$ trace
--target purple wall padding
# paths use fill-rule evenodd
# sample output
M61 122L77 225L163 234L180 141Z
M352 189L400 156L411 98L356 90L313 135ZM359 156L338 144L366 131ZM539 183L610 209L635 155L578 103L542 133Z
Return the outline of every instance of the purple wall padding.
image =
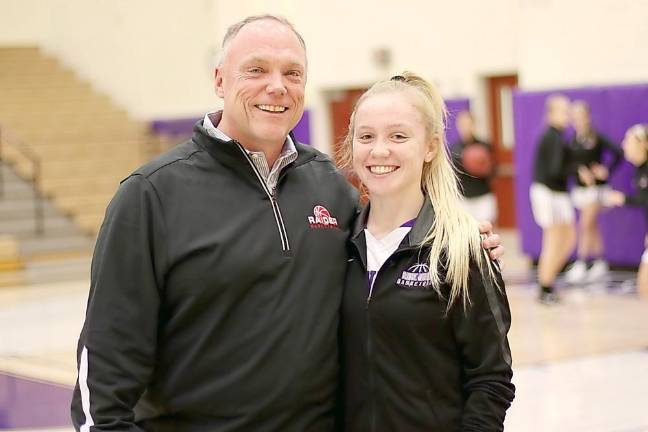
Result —
M179 142L189 138L192 134L194 124L205 115L193 117L166 119L159 119L151 121L150 126L152 131L157 134L161 134ZM296 126L293 132L300 143L311 144L310 125L310 113L306 109L300 121Z
M529 190L533 173L533 163L537 142L544 129L544 103L547 96L558 91L571 99L582 99L590 103L593 123L598 130L619 145L628 127L639 122L648 122L648 84L583 88L533 92L523 91L514 92L514 101L515 153L514 151L516 216L521 236L523 252L533 258L538 258L541 247L541 230L533 220L529 198ZM604 257L612 264L627 266L638 266L643 248L643 241L646 230L643 214L640 209L624 207L615 209L604 210L599 219L605 247ZM632 191L633 166L624 161L611 177L610 183L613 188L628 192Z
M71 426L70 405L73 389L59 385L45 383L6 374L0 372L0 429L57 427L64 426Z
M461 111L470 109L470 103L469 99L463 98L454 98L452 99L447 99L445 100L447 108L448 114L446 129L446 138L449 145L453 144L459 140L459 135L456 129L455 124L456 115Z
M300 143L307 144L311 144L312 142L310 128L310 114L309 110L304 110L303 115L299 122L293 130L294 135Z

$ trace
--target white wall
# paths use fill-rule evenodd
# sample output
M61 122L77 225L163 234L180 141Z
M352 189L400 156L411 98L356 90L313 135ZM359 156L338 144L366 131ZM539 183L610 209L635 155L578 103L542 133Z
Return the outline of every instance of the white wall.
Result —
M306 104L312 110L315 144L325 149L330 141L326 95L329 90L367 85L376 79L406 69L418 72L437 83L446 97L465 96L471 98L480 118L485 119L483 78L488 75L517 72L524 88L542 88L644 81L648 79L648 0L461 0L453 2L434 0L411 0L407 2L380 0L187 0L180 2L152 0L0 0L0 44L39 43L115 99L135 116L143 119L195 115L221 106L213 92L211 78L211 60L228 25L249 14L280 13L293 21L307 41L310 67ZM373 63L372 54L376 48L388 48L392 54L391 66L383 71Z
M521 84L524 88L534 89L637 82L648 82L648 0L525 0L521 9L518 47Z
M215 4L213 0L186 0L179 2L152 0L0 0L0 44L36 43L74 69L80 76L89 80L100 90L105 92L135 116L143 119L192 115L218 103L212 89L211 56L215 43L215 28L212 17Z

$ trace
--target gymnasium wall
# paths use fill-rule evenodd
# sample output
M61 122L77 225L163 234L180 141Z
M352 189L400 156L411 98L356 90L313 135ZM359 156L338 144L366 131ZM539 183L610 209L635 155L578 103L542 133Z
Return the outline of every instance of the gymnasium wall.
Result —
M534 160L539 138L544 131L544 106L546 97L551 93L558 90L573 100L578 99L585 100L590 106L593 126L616 144L620 144L627 129L634 124L648 122L648 83L636 85L604 86L556 89L552 91L518 91L514 96L515 130L516 149L515 156L515 188L516 218L521 237L522 250L526 255L537 259L540 253L542 238L542 232L533 219L529 197L529 188L532 181ZM643 211L637 208L624 207L604 210L599 218L604 244L604 257L612 264L624 266L637 266L644 248L644 236L646 229ZM610 178L610 185L615 189L631 194L635 193L632 183L635 168L624 160ZM566 131L565 138L569 137L574 132Z
M610 84L642 81L648 74L648 58L644 47L648 39L648 0L508 0L451 2L415 0L406 4L382 0L332 0L324 2L311 0L249 0L245 1L207 0L187 0L180 2L110 0L3 0L0 4L0 44L37 43L63 60L139 118L150 119L195 116L219 106L220 102L214 95L211 82L213 59L224 31L229 24L247 15L268 12L282 14L292 20L307 39L310 69L306 104L310 108L313 144L326 150L331 140L326 98L336 89L366 86L375 80L406 68L419 72L438 83L445 97L468 97L481 120L479 126L484 136L486 124L483 78L488 75L518 72L522 88L536 89L593 84ZM374 60L373 53L378 47L391 51L391 65L381 69Z

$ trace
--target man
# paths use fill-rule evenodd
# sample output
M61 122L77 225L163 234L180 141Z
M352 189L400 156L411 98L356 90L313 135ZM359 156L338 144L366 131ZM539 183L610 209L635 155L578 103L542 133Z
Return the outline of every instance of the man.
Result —
M548 97L546 103L546 117L547 127L539 142L536 153L533 182L530 188L530 197L534 219L543 230L542 248L538 264L538 276L540 288L539 301L544 304L554 304L559 301L554 289L554 283L558 274L564 266L572 252L575 244L574 211L567 190L567 180L571 173L569 149L561 136L569 121L569 99L559 93Z
M346 241L357 207L357 196L326 155L298 143L289 134L302 115L307 70L304 40L286 20L271 15L248 18L232 26L224 37L222 57L215 74L216 95L224 99L224 111L209 114L196 125L193 138L136 171L124 181L108 209L95 250L86 320L78 345L79 376L72 404L72 417L77 430L180 431L333 431L337 382L337 332L340 301L347 258ZM484 247L498 246L500 240L493 235Z
M464 110L457 114L455 124L460 140L452 146L453 156L453 161L458 170L458 176L465 199L463 204L469 213L479 220L495 221L497 217L497 202L490 185L490 181L493 174L493 165L492 146L476 137L474 119L470 111ZM483 154L489 158L483 161L485 165L483 173L471 172L463 165L463 152L480 146Z

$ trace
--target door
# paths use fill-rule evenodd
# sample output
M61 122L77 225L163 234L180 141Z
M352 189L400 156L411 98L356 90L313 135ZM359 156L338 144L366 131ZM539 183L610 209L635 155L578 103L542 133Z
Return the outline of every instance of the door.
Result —
M356 102L359 98L366 90L366 88L359 88L355 89L348 89L335 91L330 93L328 99L333 131L333 142L331 147L336 165L340 166L338 157L341 145L348 131L349 120ZM359 189L359 181L355 175L348 169L344 169L343 171L350 182ZM366 196L362 196L363 201L366 200Z
M505 228L516 228L514 192L513 187L514 172L513 157L514 145L513 122L513 90L517 88L517 75L488 76L486 80L487 88L487 105L489 113L491 137L497 166L497 171L492 183L498 206L498 226Z

